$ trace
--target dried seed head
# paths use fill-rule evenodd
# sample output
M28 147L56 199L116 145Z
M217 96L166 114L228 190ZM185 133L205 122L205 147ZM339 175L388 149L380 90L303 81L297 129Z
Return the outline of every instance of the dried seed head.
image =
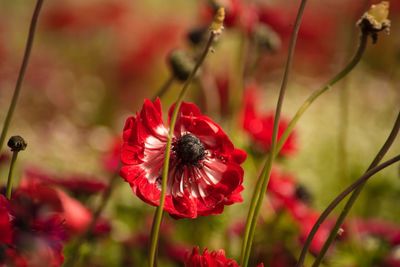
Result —
M12 136L9 140L7 144L11 149L11 151L16 152L14 151L18 152L24 150L27 146L27 144L24 139L20 136Z
M382 1L380 4L372 5L368 11L364 13L360 20L356 23L361 29L364 34L370 34L372 37L375 44L377 37L377 33L384 30L388 35L390 32L391 21L388 19L389 11L389 1Z
M219 7L214 17L214 19L211 25L210 29L213 33L217 35L222 33L223 28L224 30L223 23L223 22L225 18L225 11L224 7Z

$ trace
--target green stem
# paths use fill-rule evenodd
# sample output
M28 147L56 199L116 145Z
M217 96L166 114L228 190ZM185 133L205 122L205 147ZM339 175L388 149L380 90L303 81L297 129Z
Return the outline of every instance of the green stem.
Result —
M186 81L181 91L175 104L174 110L170 121L168 137L165 152L165 157L162 172L161 190L160 201L159 206L157 206L155 214L151 231L151 241L149 259L149 266L154 267L156 260L156 254L160 227L162 219L163 210L165 201L165 197L166 193L169 167L170 155L172 143L172 139L176 122L178 115L179 109L187 90L193 79L197 71L202 64L208 53L215 37L215 33L211 30L210 37L202 54L196 64L189 77Z
M278 147L277 151L280 151L288 137L303 114L316 99L321 95L328 90L335 84L347 75L360 61L365 51L367 45L368 35L366 34L361 34L360 41L359 45L355 54L350 62L335 76L326 84L320 89L311 94L302 105L298 110L288 125L281 137L278 143Z
M14 151L13 154L11 161L10 166L7 183L6 192L6 197L9 199L11 199L12 189L13 179L13 175L15 164L19 151Z
M338 146L338 173L346 185L349 181L348 174L347 145L348 134L349 118L349 90L348 86L349 82L348 76L343 82L344 84L339 93L339 113Z
M4 123L0 137L0 151L2 150L4 143L11 121L19 96L22 83L23 82L26 70L29 60L30 56L35 35L35 31L40 11L42 6L43 0L38 0L31 20L30 25L25 51L22 63L19 73L14 92L7 114Z
M113 190L119 177L115 172L112 176L110 181L107 187L103 193L98 207L94 212L91 220L85 231L76 241L70 251L68 258L63 265L63 267L71 267L75 265L76 261L80 258L79 254L81 246L83 245L86 240L90 237L97 222L109 201Z
M291 38L289 48L284 74L282 82L276 107L270 153L263 168L263 170L258 180L251 202L249 213L246 224L245 233L241 256L241 266L246 267L249 259L256 225L265 194L268 184L273 161L275 156L279 121L284 98L291 67L295 49L298 34L302 18L307 0L302 0L300 4Z
M175 79L173 75L171 75L162 85L154 95L153 94L152 101L153 101L157 99L158 98L162 98L164 95L169 89L173 83Z
M353 192L349 199L346 203L335 224L323 246L321 250L317 256L312 266L314 267L318 267L326 253L336 237L338 231L345 219L358 197L365 185L365 181ZM378 165L381 160L387 152L393 143L396 138L399 131L400 125L400 111L397 118L397 119L393 127L391 132L386 141L370 165L367 170L368 171Z
M301 253L302 254L297 263L295 267L303 266L305 255L311 243L312 239L322 223L342 200L373 176L375 174L381 170L399 161L400 159L400 155L398 155L393 158L373 168L367 172L357 180L354 182L338 195L328 206L321 214L314 225L310 232L304 245L303 249Z

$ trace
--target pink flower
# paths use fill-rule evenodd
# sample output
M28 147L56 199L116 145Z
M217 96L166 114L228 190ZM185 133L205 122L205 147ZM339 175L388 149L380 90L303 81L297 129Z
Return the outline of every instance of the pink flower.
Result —
M173 216L179 218L194 218L207 215L222 213L224 206L242 201L240 193L243 189L242 183L243 179L243 170L240 165L246 158L246 152L235 148L220 126L206 116L202 115L198 107L190 103L182 103L173 136L173 141L166 195L165 210ZM161 104L158 98L154 103L149 100L145 100L142 110L134 116L127 119L123 132L123 144L121 154L122 167L120 174L130 185L136 195L144 201L155 206L159 205L161 185L161 176L165 153L168 132L168 128L164 124L162 118ZM170 118L174 107L168 113Z
M192 253L187 255L187 258L185 262L185 267L239 267L239 265L234 260L226 258L224 250L221 249L216 251L212 251L210 254L207 249L204 249L203 253L201 254L199 253L199 249L198 247L194 247Z

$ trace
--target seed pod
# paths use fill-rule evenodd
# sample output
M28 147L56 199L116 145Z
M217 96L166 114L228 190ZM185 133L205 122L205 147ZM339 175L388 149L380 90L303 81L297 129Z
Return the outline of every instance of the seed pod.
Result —
M27 144L24 139L20 136L12 136L9 140L7 144L11 149L11 151L15 151L18 152L24 150L27 146Z
M194 67L194 62L184 51L180 50L173 50L169 55L168 62L172 72L175 78L181 81L186 81L188 78Z

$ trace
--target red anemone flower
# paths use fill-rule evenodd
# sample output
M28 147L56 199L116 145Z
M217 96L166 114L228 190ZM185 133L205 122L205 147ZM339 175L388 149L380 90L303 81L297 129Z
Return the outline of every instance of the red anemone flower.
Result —
M240 194L242 190L243 170L240 165L246 159L246 153L234 147L232 143L219 125L212 121L209 117L202 115L198 107L190 103L182 103L174 130L169 174L167 184L166 200L164 209L175 218L195 218L199 216L222 213L224 206L242 201ZM122 168L120 174L129 183L136 195L144 201L155 206L159 205L161 185L161 176L167 140L168 128L163 124L161 103L158 98L154 103L149 100L145 100L142 110L134 116L127 119L123 132L123 142L121 153ZM175 106L172 106L169 112L170 117Z
M192 253L187 255L187 258L185 262L185 267L239 267L239 266L236 261L226 258L224 250L221 249L216 251L212 251L210 254L207 249L204 249L203 254L199 254L199 249L198 247L194 247Z

